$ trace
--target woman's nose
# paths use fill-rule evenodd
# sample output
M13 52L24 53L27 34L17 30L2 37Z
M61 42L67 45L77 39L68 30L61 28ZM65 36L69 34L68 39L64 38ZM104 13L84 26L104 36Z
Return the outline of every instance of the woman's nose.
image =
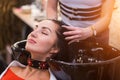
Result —
M33 37L37 37L37 33L34 31L32 32L31 33L32 38Z

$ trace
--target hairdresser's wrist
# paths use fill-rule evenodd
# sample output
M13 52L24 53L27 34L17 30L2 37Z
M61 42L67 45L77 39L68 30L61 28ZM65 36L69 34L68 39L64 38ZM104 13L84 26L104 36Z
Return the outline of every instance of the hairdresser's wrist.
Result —
M92 36L96 36L97 34L97 33L96 29L94 25L91 25L90 28L92 32Z
M85 39L91 37L92 37L93 33L90 27L86 27L84 33L84 35Z
M92 27L88 27L86 28L87 30L87 36L88 38L93 36L93 32L91 28Z

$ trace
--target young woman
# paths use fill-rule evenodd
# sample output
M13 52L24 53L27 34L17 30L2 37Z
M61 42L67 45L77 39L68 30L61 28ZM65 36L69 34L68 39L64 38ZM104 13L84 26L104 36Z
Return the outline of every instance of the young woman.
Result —
M25 47L28 52L29 50L31 57L28 58L28 65L26 66L22 64L17 61L13 61L1 75L0 78L0 80L56 80L56 79L49 69L48 62L47 64L47 59L52 57L52 56L56 54L60 51L61 47L60 47L62 36L60 33L60 26L58 21L52 20L42 20L37 26L28 36Z
M57 12L58 6L60 6L61 20L62 18L63 23L67 25L68 26L62 26L64 27L69 30L63 33L66 37L65 39L70 43L75 42L80 42L78 41L86 39L92 36L96 36L96 39L103 43L103 42L107 44L108 44L108 26L110 22L113 9L115 0L83 0L48 0L47 11L47 17L50 19L56 19L58 18L58 14ZM59 5L58 4L59 2Z

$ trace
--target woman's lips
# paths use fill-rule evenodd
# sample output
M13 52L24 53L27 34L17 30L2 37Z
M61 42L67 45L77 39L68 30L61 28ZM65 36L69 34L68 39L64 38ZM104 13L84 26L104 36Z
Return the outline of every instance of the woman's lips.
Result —
M28 42L31 43L36 43L36 41L32 39L28 39Z

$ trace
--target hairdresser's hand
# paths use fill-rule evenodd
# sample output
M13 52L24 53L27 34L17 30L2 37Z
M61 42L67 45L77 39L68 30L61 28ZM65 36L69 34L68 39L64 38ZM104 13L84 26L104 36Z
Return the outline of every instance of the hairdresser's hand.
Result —
M66 31L62 34L66 36L65 39L70 42L67 44L70 44L74 42L80 42L78 41L86 39L94 34L93 33L93 32L91 28L90 27L84 28L77 27L69 26L61 26L67 29L69 31Z

